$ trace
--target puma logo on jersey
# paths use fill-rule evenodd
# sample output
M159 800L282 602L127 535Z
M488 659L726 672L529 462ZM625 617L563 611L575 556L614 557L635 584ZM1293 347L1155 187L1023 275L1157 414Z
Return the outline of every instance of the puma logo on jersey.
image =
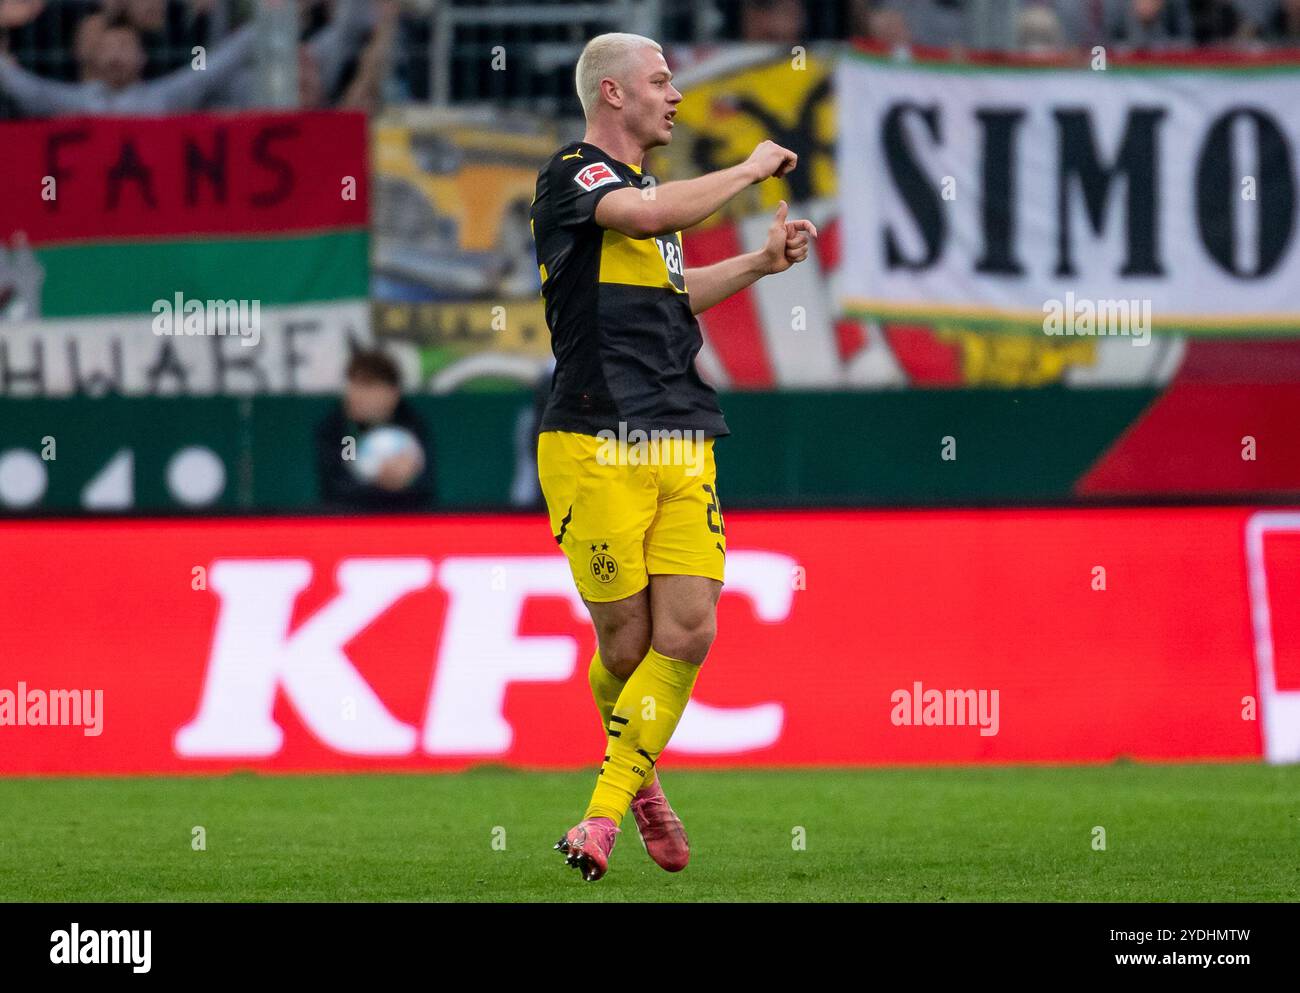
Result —
M581 152L580 150L561 157L561 161L566 161L570 159L581 158Z
M594 163L585 167L575 175L574 179L577 184L588 192L611 183L619 183L623 181L606 163Z

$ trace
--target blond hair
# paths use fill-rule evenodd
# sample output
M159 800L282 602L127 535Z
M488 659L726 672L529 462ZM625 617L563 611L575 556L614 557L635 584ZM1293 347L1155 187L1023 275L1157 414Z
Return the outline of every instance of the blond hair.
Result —
M599 104L602 78L620 79L626 71L631 56L644 48L651 48L662 53L662 47L652 39L637 34L614 32L598 35L587 42L578 60L575 73L576 89L586 117L590 119Z

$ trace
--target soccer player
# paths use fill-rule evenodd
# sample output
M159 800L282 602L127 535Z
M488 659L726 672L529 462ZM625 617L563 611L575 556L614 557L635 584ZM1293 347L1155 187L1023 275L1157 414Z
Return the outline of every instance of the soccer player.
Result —
M578 60L575 80L587 123L584 139L562 147L539 173L531 220L556 366L538 437L538 474L553 531L593 620L599 647L589 666L589 682L607 736L604 760L585 817L555 845L588 882L603 877L623 819L630 808L650 857L668 872L684 869L690 855L687 837L658 780L656 764L677 725L716 633L716 608L724 576L726 533L716 491L713 439L729 433L712 388L701 380L694 363L703 341L695 314L806 258L816 228L808 220L789 220L782 200L763 248L702 268L684 268L680 231L706 219L749 185L786 174L798 164L795 153L766 140L743 163L696 178L659 185L641 167L647 150L669 144L680 99L658 43L642 36L612 32L590 40Z

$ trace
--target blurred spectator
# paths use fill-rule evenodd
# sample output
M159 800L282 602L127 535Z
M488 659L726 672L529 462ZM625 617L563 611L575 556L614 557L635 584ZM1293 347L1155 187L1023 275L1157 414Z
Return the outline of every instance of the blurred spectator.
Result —
M27 116L84 112L155 113L213 106L248 107L256 105L255 74L236 71L255 54L248 30L239 33L239 44L221 45L235 8L252 9L240 0L0 0L0 55L9 50L19 64L0 67L0 99ZM401 8L399 0L298 0L302 49L300 53L300 96L305 107L338 105L378 110L391 67ZM206 68L200 72L192 68L196 45L206 53ZM59 82L75 84L71 89L44 85Z
M7 30L23 28L35 21L45 8L45 0L0 0L0 28Z
M147 58L143 74L146 80L160 77L189 64L193 47L213 45L221 36L210 23L215 0L105 0L104 10L110 18L120 13L138 30Z
M792 45L806 40L803 35L805 12L804 5L798 0L752 0L742 6L742 40L749 42L772 42Z
M906 18L901 10L893 8L879 8L870 0L857 0L850 11L850 30L851 34L886 46L897 55L905 55L911 44L911 37Z
M1061 21L1053 9L1041 4L1033 4L1022 9L1016 21L1016 48L1033 55L1052 55L1061 52L1066 46L1066 39Z
M380 350L358 352L348 364L344 393L338 405L317 425L315 442L320 497L325 508L343 511L412 511L430 508L435 502L432 465L433 454L425 421L401 394L400 374L396 363Z
M298 81L300 106L316 108L334 105L336 93L347 83L349 65L366 39L375 5L368 0L341 0L332 6L320 0L299 0L299 34L303 43L299 46ZM222 104L234 107L255 106L255 86L252 74L246 74L236 80L223 96ZM378 5L383 18L389 6L384 3Z
M1069 46L1080 46L1090 49L1095 46L1104 45L1111 41L1109 30L1119 19L1127 4L1127 0L1051 0L1051 6L1062 28L1065 44Z
M322 79L319 61L309 45L303 44L298 47L298 92L299 106L305 108L319 108L326 106L326 93Z
M1126 9L1112 26L1111 34L1114 41L1127 47L1145 49L1190 46L1193 40L1191 19L1186 0L1131 0Z
M23 61L25 67L46 75L71 81L75 79L75 68L68 45L81 18L95 9L95 4L90 0L0 0L0 53L9 52Z
M300 37L304 40L308 37L324 27L330 21L330 6L331 0L298 0Z
M1217 45L1248 38L1252 32L1252 27L1230 0L1190 0L1193 40L1199 45Z
M251 53L255 39L253 24L247 25L209 53L202 71L187 65L160 79L146 82L142 77L146 57L138 31L130 22L120 16L107 23L87 41L88 62L83 70L83 82L67 83L43 78L21 68L10 58L0 55L0 89L28 116L48 116L89 113L144 114L198 109L219 89L227 84Z
M121 14L141 32L161 32L166 28L168 0L106 0L105 7L109 15Z
M109 23L109 17L102 12L96 12L85 17L77 26L73 49L77 67L77 81L88 82L96 80L96 56L103 34Z
M344 82L349 63L363 44L370 27L374 4L369 0L340 0L332 5L321 0L300 0L300 35L304 40L309 57L315 61L315 69L319 76L320 98L313 106L324 106L332 103L338 89Z
M430 51L433 40L433 18L429 16L402 16L399 25L399 36L396 46L398 50L392 79L408 99L423 101L430 99ZM408 1L405 11L406 15L411 14Z
M397 0L379 0L379 13L372 35L361 55L356 72L338 103L343 108L361 110L373 114L378 112L383 102L385 80L390 76L392 70L393 50L398 34L401 9Z
M905 19L908 34L915 45L948 47L967 43L968 0L888 0L881 5L881 10L891 11Z
M1260 37L1266 41L1300 47L1300 0L1280 0L1272 12L1266 16L1260 32Z
M75 25L65 25L55 41L59 48L67 49L69 38L80 34L82 26L93 17L103 22L122 20L137 30L146 59L141 78L147 80L156 79L188 64L192 58L194 46L211 46L224 35L226 26L225 5L215 0L78 0L71 4L64 0L57 0L56 6L70 8L75 14ZM50 74L40 66L28 63L28 67L43 75L56 75L60 78L71 78L65 73ZM48 45L50 41L46 39L35 44ZM85 63L78 59L79 69Z

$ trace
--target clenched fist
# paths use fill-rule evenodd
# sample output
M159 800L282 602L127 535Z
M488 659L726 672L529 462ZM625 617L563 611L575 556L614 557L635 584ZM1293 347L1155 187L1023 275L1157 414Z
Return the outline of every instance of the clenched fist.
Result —
M769 140L765 140L756 147L744 164L752 170L753 182L760 182L770 177L779 178L791 172L797 165L797 154Z

